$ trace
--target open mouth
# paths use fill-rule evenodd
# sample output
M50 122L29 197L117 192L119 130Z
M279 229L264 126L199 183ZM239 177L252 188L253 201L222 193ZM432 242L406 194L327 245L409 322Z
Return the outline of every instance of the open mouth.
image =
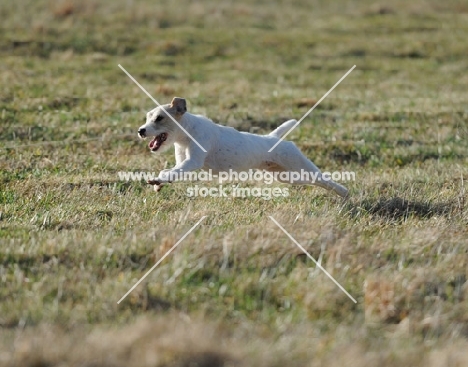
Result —
M158 150L166 139L167 139L167 133L161 133L153 138L149 143L149 147L152 152L154 152Z

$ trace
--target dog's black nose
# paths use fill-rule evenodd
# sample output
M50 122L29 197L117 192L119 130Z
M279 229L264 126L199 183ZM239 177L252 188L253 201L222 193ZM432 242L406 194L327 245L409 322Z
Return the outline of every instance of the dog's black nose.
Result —
M146 131L146 129L142 128L141 127L138 131L138 133L140 136L144 136Z

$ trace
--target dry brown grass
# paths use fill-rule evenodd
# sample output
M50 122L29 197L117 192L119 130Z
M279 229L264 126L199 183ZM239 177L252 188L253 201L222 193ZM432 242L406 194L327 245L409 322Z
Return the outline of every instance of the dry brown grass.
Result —
M41 326L35 329L15 332L14 343L8 345L10 352L2 352L0 366L114 366L170 367L265 366L349 366L374 366L378 364L385 367L401 365L422 366L441 366L460 367L466 364L468 357L465 350L467 342L444 343L435 350L426 353L422 346L409 348L411 326L400 323L385 342L370 342L377 330L359 325L350 329L343 327L329 335L329 339L320 339L309 329L299 326L284 331L282 337L274 338L256 325L245 321L238 323L235 329L226 326L224 322L215 322L181 313L170 313L156 318L143 317L124 327L108 326L79 326L66 330L58 326ZM369 351L369 343L377 345L381 350Z

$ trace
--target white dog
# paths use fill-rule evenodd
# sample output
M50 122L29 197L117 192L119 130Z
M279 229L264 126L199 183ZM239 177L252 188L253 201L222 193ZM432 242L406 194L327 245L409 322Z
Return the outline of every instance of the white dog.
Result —
M164 183L169 182L168 178L170 173L174 173L180 177L180 173L201 169L210 169L215 173L223 171L247 171L251 169L265 170L271 172L296 172L307 171L315 174L315 180L304 181L300 179L293 181L277 181L298 184L316 185L335 192L342 197L348 196L348 190L335 182L323 178L318 168L290 141L281 141L272 152L268 152L286 132L296 124L296 120L290 120L284 123L268 135L259 135L238 131L233 128L216 124L204 116L188 113L185 99L174 97L171 103L154 109L147 113L146 123L139 128L138 135L142 138L153 137L149 144L151 152L161 152L167 150L171 145L175 146L176 165L171 169L161 171L157 179L147 182L154 185L157 192ZM207 152L204 152L166 113L172 116Z

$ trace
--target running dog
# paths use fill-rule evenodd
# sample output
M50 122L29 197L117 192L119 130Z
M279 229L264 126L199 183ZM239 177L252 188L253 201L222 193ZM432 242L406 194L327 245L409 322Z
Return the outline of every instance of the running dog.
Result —
M210 169L215 173L225 171L246 171L250 169L265 170L271 172L297 172L306 171L314 174L315 180L280 180L276 174L277 181L303 185L314 185L333 191L342 197L348 197L348 190L341 185L329 179L325 179L318 168L290 141L281 141L272 151L268 152L298 121L294 120L286 121L268 135L260 135L238 131L233 128L216 124L205 116L192 114L187 112L186 99L175 97L171 103L155 108L146 114L146 123L137 130L140 138L152 137L148 147L153 152L164 152L174 144L176 164L173 168L161 171L157 179L148 181L158 192L163 184L170 182L169 177L180 177L182 172L193 171L199 169Z

